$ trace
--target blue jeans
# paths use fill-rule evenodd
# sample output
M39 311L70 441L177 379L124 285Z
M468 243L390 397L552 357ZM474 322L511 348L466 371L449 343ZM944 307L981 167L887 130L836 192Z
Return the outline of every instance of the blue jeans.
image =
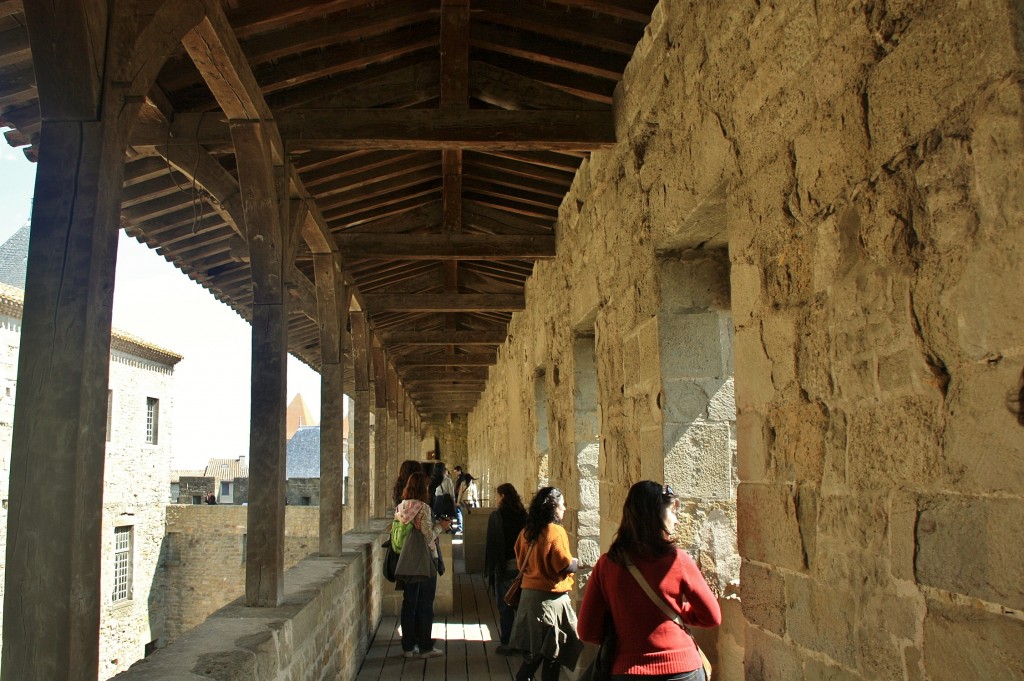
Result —
M612 675L613 681L706 681L706 677L703 669L697 669L692 671L663 675Z
M499 615L499 639L501 644L508 644L510 637L516 613L515 608L508 606L504 601L504 597L517 573L515 570L510 571L506 570L500 578L496 580L496 598Z
M421 653L431 650L434 642L431 636L434 611L434 603L437 581L436 576L431 579L404 585L401 619L402 632L401 645L403 651L411 651L418 645Z

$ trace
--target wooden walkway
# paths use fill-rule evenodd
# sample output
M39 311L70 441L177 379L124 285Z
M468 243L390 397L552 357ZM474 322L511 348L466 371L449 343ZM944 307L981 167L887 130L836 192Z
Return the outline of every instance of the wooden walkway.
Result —
M462 558L461 541L458 537L454 543L454 571L453 615L446 617L435 616L432 633L436 640L435 646L444 650L445 656L428 659L404 658L401 651L399 622L397 617L383 617L357 677L357 681L511 681L522 662L521 656L504 656L494 652L498 645L497 608L494 597L487 592L483 574L466 575Z

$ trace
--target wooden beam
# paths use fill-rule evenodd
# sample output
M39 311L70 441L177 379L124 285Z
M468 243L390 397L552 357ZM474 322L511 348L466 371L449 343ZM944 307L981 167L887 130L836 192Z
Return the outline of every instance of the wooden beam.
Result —
M430 260L435 259L466 260L476 259L495 260L527 260L553 258L556 252L555 236L537 235L422 234L380 235L360 233L341 233L334 236L344 260L383 259Z
M385 310L394 311L425 312L469 312L495 310L504 311L516 311L525 309L525 296L520 294L365 294L363 297L371 313Z
M411 379L403 382L410 391L415 391L422 388L453 389L464 391L475 389L482 390L486 385L486 381L478 380L454 381L431 381Z
M262 91L238 43L232 28L223 12L221 4L215 0L205 0L207 12L203 20L184 37L182 43L228 120L272 121L273 116L263 97ZM281 164L284 159L284 147L275 125L267 123L264 133L272 151L274 163Z
M488 380L489 369L484 367L470 368L464 368L459 370L434 368L412 367L402 371L403 380L412 381L424 381L431 380L442 381L475 380Z
M404 328L399 331L385 331L381 333L382 340L389 345L405 344L412 345L491 345L503 343L507 338L507 332L503 329L491 331L417 331L413 329Z
M433 356L416 356L412 357L398 356L394 359L400 371L405 368L416 367L477 367L494 365L497 360L496 354L467 355L463 354L445 354Z
M441 111L425 109L406 109L398 110L293 109L277 112L277 122L281 133L288 141L289 151L368 149L421 149L470 148L486 151L518 150L587 151L612 147L615 143L614 123L611 111L529 110L525 111L487 110ZM220 145L230 144L230 133L225 120L210 115L178 114L169 129L160 123L140 123L135 126L131 141L134 146L156 146L161 144Z
M406 388L414 399L418 397L427 397L435 395L451 396L453 400L462 397L475 398L479 396L483 389L470 386L440 386L419 384L414 387L406 384Z

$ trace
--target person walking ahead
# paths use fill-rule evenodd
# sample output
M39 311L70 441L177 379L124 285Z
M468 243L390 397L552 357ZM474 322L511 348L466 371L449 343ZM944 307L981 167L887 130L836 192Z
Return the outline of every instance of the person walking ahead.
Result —
M404 657L414 657L429 658L443 655L443 651L435 646L431 635L437 579L436 575L422 581L404 583L401 617L402 632L401 645ZM438 559L436 540L439 535L450 526L450 521L434 521L429 503L429 478L423 472L414 472L408 478L403 493L403 500L396 508L394 518L402 523L413 523L414 533L422 534L422 538L411 536L405 541L425 541L433 561Z
M675 528L677 500L670 487L643 480L630 487L623 509L621 525L608 553L600 557L591 574L580 609L579 636L583 641L600 644L604 633L605 614L610 610L618 640L611 672L616 681L706 681L698 648L688 631L669 619L648 595L629 569L630 563L636 567L656 595L678 614L684 624L710 628L721 624L721 611L717 600L690 556L668 539Z
M531 681L538 668L542 668L541 681L557 681L561 665L570 670L575 668L582 646L576 634L576 616L568 595L574 583L573 574L578 570L578 561L570 553L567 532L560 526L565 510L564 496L556 487L545 487L538 491L531 502L525 527L518 537L515 552L523 577L521 598L513 626L510 646L527 654L516 676L516 681Z
M525 525L527 514L516 488L511 483L503 483L496 488L498 503L497 507L490 515L487 529L485 555L485 570L488 586L496 596L499 615L499 636L500 644L496 650L499 654L510 655L516 651L508 645L515 616L515 609L504 602L504 597L518 571L518 566L515 554L515 545L519 535Z

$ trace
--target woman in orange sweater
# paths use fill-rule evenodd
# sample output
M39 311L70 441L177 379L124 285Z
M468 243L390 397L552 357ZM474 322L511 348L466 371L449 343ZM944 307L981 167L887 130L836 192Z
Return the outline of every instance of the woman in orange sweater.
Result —
M564 497L556 487L545 487L537 492L530 505L525 526L516 541L515 552L522 576L522 595L513 626L510 646L525 652L525 660L516 675L516 681L532 681L538 668L542 668L541 681L557 681L561 665L570 670L575 668L582 646L576 634L576 616L568 595L574 583L573 575L578 567L578 560L571 555L567 534L560 524L565 511Z

